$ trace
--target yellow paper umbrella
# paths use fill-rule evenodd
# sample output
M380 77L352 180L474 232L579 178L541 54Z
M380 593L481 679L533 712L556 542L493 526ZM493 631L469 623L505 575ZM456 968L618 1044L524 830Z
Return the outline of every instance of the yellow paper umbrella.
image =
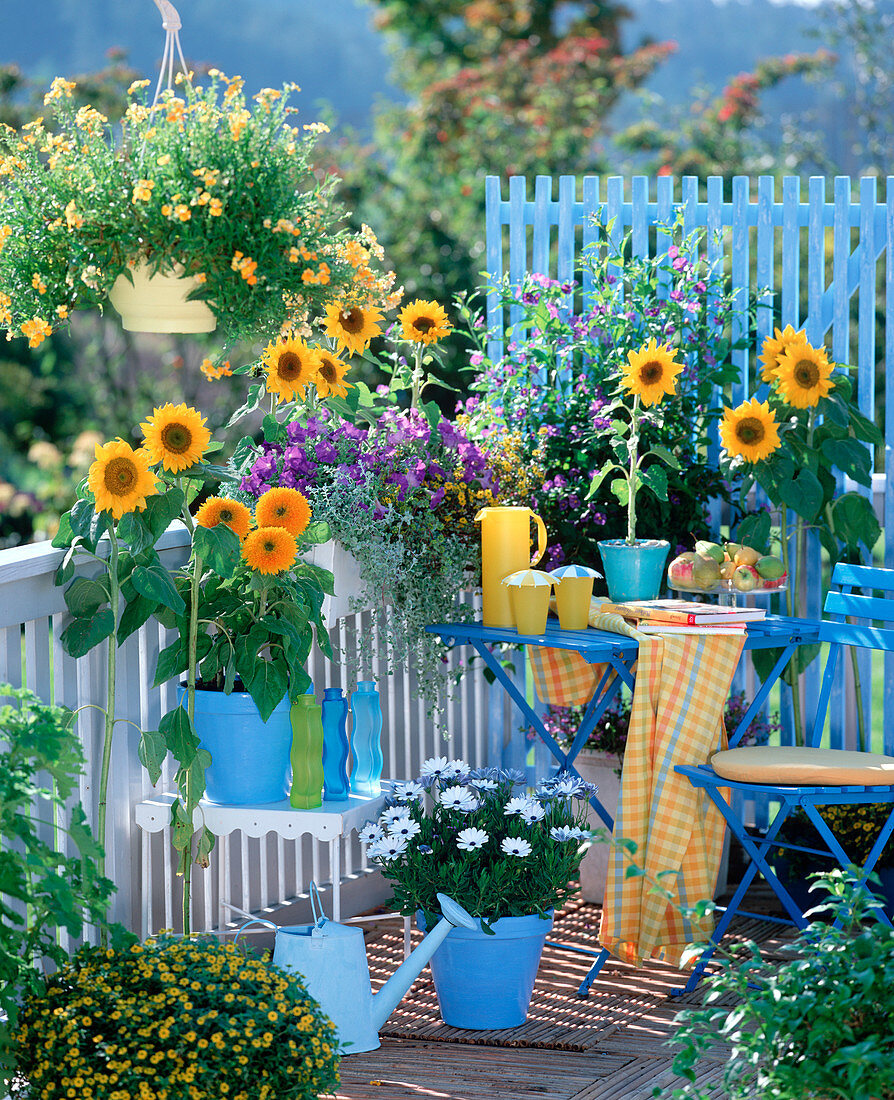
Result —
M501 584L511 588L549 587L553 586L553 578L550 573L535 569L525 569L510 574L502 579Z

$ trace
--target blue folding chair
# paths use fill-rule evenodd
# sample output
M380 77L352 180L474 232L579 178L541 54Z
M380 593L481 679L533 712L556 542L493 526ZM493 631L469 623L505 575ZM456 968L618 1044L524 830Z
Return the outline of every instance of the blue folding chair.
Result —
M757 872L762 873L791 919L778 922L804 928L810 922L766 862L771 848L792 847L775 839L787 818L797 808L802 808L825 845L825 849L799 849L833 856L843 868L853 863L816 806L864 803L887 804L892 809L862 869L860 884L865 884L894 829L894 757L875 753L820 748L834 677L845 647L894 652L894 570L842 564L835 566L831 588L824 605L824 613L836 617L821 622L819 639L830 646L814 720L805 747L736 746L744 731L742 724L731 739L729 749L715 753L707 765L676 767L698 788L705 791L751 859L742 881L716 925L711 941L692 972L684 992L694 989L736 913L751 917L738 908ZM745 796L765 795L779 807L765 834L756 836L722 795L729 788ZM891 922L880 909L875 915L890 926ZM846 621L847 616L863 620L864 626ZM883 591L882 597L873 596L872 590ZM869 594L856 594L854 588L862 589Z

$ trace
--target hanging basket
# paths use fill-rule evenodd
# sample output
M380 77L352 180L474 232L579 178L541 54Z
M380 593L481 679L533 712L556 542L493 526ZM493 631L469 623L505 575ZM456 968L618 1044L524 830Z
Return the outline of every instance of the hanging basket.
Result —
M125 275L120 275L116 280L109 295L110 302L122 318L123 327L126 331L160 333L208 333L214 331L218 321L209 307L203 300L189 300L188 296L199 287L196 278L179 276L175 273L152 272L148 264L142 260L131 271L133 282Z

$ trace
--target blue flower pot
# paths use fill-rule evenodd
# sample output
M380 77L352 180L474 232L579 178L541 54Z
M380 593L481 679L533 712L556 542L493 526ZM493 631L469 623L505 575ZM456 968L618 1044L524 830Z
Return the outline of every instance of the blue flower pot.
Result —
M664 569L670 546L666 540L638 540L631 546L621 539L601 541L597 543L602 559L609 596L612 602L619 602L656 599L660 593L664 576Z
M525 1022L546 937L554 924L551 911L545 920L538 915L500 918L491 925L495 935L489 935L478 929L453 928L431 958L431 968L442 1019L448 1026L472 1030L491 1030L517 1027ZM417 912L417 924L424 932L425 924L422 912Z
M235 692L227 695L222 692L198 689L195 695L195 728L201 744L211 754L212 762L206 772L206 799L211 802L230 805L262 804L280 801L289 796L291 733L290 700L286 695L264 724L250 694ZM181 689L181 702L186 706L185 689Z

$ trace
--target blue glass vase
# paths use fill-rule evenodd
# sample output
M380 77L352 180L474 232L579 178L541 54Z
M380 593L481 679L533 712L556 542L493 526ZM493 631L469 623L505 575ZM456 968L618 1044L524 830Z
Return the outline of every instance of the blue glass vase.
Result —
M349 783L347 769L349 746L346 727L347 715L347 703L340 688L325 688L322 704L323 742L322 760L324 776L323 799L330 801L343 801L349 797Z
M353 793L367 797L377 797L381 792L381 775L383 767L383 759L381 747L382 713L376 684L372 681L359 681L351 700L352 719L351 750L353 758L353 767L350 780L350 788Z

